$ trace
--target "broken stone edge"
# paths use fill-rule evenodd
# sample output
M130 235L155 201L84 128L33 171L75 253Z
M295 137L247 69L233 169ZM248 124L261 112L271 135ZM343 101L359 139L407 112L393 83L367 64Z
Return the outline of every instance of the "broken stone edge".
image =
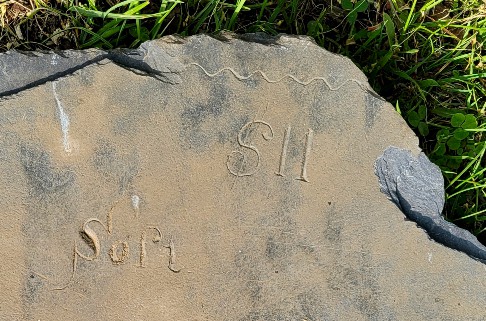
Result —
M468 231L459 227L452 223L445 220L441 214L445 203L445 193L443 176L439 167L431 162L422 151L416 159L410 151L391 146L375 161L375 173L378 177L381 191L400 208L407 218L413 221L427 232L430 238L441 244L464 253L481 262L486 264L486 247L480 243L474 235Z
M255 33L238 35L228 32L221 32L215 35L197 35L186 38L175 35L167 36L160 39L145 42L137 49L123 49L105 50L95 49L79 50L26 52L13 50L0 54L0 75L4 77L0 84L0 99L15 95L23 91L46 83L71 74L90 65L102 63L107 60L111 61L121 67L145 75L153 77L161 81L176 84L180 82L179 74L183 72L185 68L176 58L169 55L157 45L157 41L164 41L168 43L185 43L189 38L198 37L211 37L223 42L229 42L236 40L258 43L267 46L282 46L286 39L295 39L308 42L318 46L312 37L281 34L273 36L262 33ZM354 81L360 88L377 99L385 102L385 100L376 93L367 82ZM330 54L353 62L349 58L328 52ZM27 65L29 69L29 73L24 72Z

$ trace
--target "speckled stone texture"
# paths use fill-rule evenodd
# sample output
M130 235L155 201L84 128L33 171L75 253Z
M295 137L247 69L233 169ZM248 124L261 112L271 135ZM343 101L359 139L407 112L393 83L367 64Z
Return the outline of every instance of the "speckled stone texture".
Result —
M218 39L203 35L183 39L171 36L143 44L138 50L31 53L9 52L0 56L0 181L2 220L0 226L0 320L209 320L213 321L410 320L486 320L486 266L468 246L452 249L458 236L453 225L444 225L448 238L444 243L417 218L433 217L440 226L443 188L440 172L421 155L417 139L393 107L373 92L362 72L348 59L321 49L308 38L303 37L221 34Z

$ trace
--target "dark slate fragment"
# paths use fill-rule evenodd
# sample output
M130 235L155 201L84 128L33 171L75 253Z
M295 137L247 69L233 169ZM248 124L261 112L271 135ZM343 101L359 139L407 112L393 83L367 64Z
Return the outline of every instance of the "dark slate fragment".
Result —
M124 67L135 69L151 75L160 80L172 84L176 84L180 82L180 78L178 74L183 71L185 67L181 64L177 58L169 55L159 46L154 42L145 42L137 50L122 49L114 50L107 53L107 58Z
M415 222L426 231L431 238L444 245L465 253L474 258L484 262L486 258L486 247L479 242L476 237L469 232L444 219L441 215L445 202L443 178L439 168L434 164L421 152L416 159L410 151L390 146L375 162L375 173L379 178L381 191L387 195L404 213L409 219Z
M180 79L178 75L185 67L178 62L177 58L169 56L165 51L153 42L145 42L137 49L120 49L105 51L96 49L82 50L71 50L59 52L32 52L10 51L6 53L0 53L0 76L2 80L0 84L0 97L16 94L22 91L71 74L76 71L92 64L98 63L106 59L113 61L122 67L150 75L158 79L172 84L179 83ZM29 72L24 72L28 66Z
M105 52L100 50L90 49L91 50L77 51L72 50L59 52L31 52L11 51L0 54L0 84L0 96L5 96L17 93L25 89L31 88L66 75L105 58ZM24 71L28 68L28 72Z

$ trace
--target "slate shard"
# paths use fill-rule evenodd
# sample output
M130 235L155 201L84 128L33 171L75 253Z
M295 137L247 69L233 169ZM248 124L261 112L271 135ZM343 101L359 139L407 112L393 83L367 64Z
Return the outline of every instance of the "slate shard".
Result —
M0 226L0 319L10 320L290 320L485 320L486 265L470 257L480 258L481 250L468 235L458 233L439 216L445 199L440 172L420 153L417 137L391 105L374 93L362 72L348 59L325 51L307 37L224 34L217 38L201 35L185 38L171 36L149 42L134 50L21 53L12 52L0 55L0 207L2 222ZM423 222L428 234L414 222L404 219L404 213ZM385 193L381 193L374 165ZM447 247L428 237L449 243ZM458 245L464 253L449 248Z
M431 217L439 217L442 212L445 201L444 183L440 169L434 164L422 153L416 158L408 151L393 147L389 147L384 152L377 160L375 164L375 173L379 178L380 188L403 212L407 207L404 203L413 203L414 208L413 213L405 213L412 219L416 221L420 219L419 215Z
M0 97L12 95L27 89L35 87L73 73L86 67L108 59L122 67L171 83L176 83L180 80L178 75L184 67L179 64L177 59L169 56L158 46L152 42L145 42L137 49L118 49L107 51L96 49L91 49L82 51L70 50L58 52L34 52L12 51L0 54L0 75L4 78L0 83ZM24 71L27 65L31 69L27 75Z
M0 82L0 96L12 95L26 89L34 87L56 79L70 73L97 62L104 58L104 52L96 49L89 49L91 50L77 51L72 50L53 52L33 52L11 51L4 53L0 53L0 75L2 80ZM24 73L26 68L30 69L28 74Z
M389 147L377 160L375 164L375 172L379 179L381 189L404 213L410 219L426 230L430 237L441 244L465 253L481 261L486 263L486 247L480 243L474 235L452 223L445 220L441 215L445 201L443 177L439 168L434 164L422 153L416 158L408 151L393 147Z

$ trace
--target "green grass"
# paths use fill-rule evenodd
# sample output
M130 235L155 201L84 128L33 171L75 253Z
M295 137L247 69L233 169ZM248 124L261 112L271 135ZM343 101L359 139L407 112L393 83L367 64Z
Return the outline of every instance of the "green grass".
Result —
M230 1L188 1L90 0L67 1L41 0L0 0L0 51L14 48L28 50L54 48L58 49L99 47L108 49L118 47L135 47L144 41L175 33L186 36L199 33L214 33L224 29L239 33L247 32L286 33L312 36L321 47L348 56L365 72L375 90L393 104L419 136L421 146L432 160L442 168L446 181L447 204L444 214L446 218L472 231L486 245L486 69L486 57L483 52L486 34L486 5L479 0L384 1L348 0L322 2L269 0L251 1L238 0Z

